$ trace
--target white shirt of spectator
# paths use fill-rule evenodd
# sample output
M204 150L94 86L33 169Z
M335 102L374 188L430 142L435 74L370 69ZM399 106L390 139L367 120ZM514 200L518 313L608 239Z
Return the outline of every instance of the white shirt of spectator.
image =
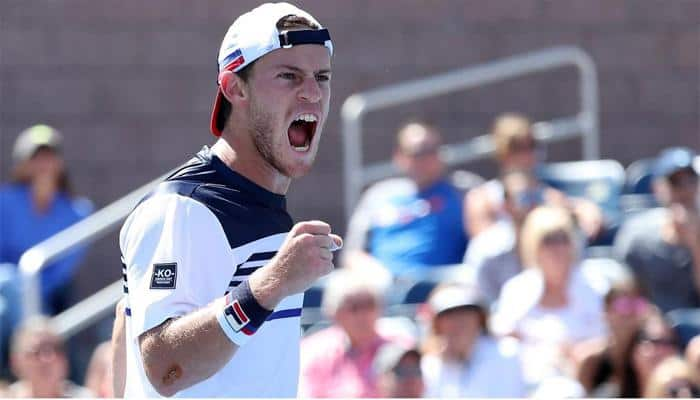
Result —
M490 397L511 398L523 397L528 394L519 362L517 342L511 338L503 339L498 341L489 337L483 336L476 341L474 350L469 360L462 363L448 362L435 355L425 355L422 359L421 365L426 389L425 397L434 398L446 398L467 397L486 398Z
M604 318L603 299L607 286L604 280L591 275L589 270L575 266L570 277L568 298L569 302L565 307L554 309L542 308L539 304L544 285L541 271L532 267L525 270L508 281L504 286L494 314L491 320L491 331L498 335L516 334L521 340L521 357L526 380L529 385L536 385L544 379L561 374L562 360L560 350L562 345L605 335L607 331Z

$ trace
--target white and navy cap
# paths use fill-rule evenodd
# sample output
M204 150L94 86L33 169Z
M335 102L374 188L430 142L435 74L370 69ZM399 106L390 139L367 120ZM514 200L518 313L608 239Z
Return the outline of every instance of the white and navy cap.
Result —
M264 55L277 49L291 47L295 45L310 44L316 44L326 46L332 56L333 47L328 30L323 28L321 24L310 14L288 3L266 3L238 17L229 28L222 42L218 57L218 68L219 72L226 70L237 72ZM282 18L290 15L304 18L316 25L320 29L308 30L279 31L276 25ZM218 87L211 119L211 131L216 136L220 136L223 129L224 120L219 115L223 95ZM217 76L217 84L220 84Z

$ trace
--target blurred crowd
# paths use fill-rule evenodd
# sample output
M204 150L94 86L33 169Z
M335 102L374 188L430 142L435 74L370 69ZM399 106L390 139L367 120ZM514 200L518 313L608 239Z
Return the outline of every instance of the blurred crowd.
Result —
M646 200L633 207L611 211L603 196L576 196L546 180L543 145L537 141L532 122L524 115L509 112L495 119L491 131L499 173L495 179L484 180L472 173L451 175L441 154L441 132L425 122L411 121L398 130L393 162L403 176L379 182L367 189L349 221L341 267L319 289L322 293L321 308L329 322L310 325L302 345L301 396L319 397L700 397L700 210L698 183L698 157L690 148L668 148L646 163L647 190L633 192ZM575 171L572 181L590 175L590 171ZM608 189L595 187L594 194ZM621 195L610 189L608 195Z
M402 176L379 182L366 190L348 224L345 246L336 271L307 294L306 310L318 307L324 317L307 324L301 347L300 397L700 397L700 198L698 181L699 157L688 148L668 148L647 163L649 203L614 217L594 198L575 196L543 179L547 164L529 118L512 112L497 117L491 130L499 176L486 180L471 172L450 173L441 153L442 137L438 129L421 121L408 122L398 130L393 160ZM96 347L82 386L70 381L69 350L48 317L22 318L17 264L23 252L90 214L91 202L73 194L62 151L62 136L55 128L39 124L20 133L13 148L13 180L0 188L0 340L2 378L0 397L113 397L112 356L109 341ZM71 282L85 250L79 248L41 270L42 312L51 317L67 308Z

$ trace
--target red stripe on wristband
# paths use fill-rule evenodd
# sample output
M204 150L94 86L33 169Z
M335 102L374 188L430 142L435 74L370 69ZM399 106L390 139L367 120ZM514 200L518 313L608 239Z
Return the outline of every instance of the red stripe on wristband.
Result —
M238 301L237 300L232 303L232 306L234 310L234 311L240 320L243 325L247 324L250 320L241 307Z

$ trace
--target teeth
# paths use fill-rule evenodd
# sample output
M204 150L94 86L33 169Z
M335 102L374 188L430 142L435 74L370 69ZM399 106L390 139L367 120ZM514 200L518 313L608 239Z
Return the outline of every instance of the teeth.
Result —
M294 120L296 121L315 122L317 121L317 117L315 115L311 114L301 114Z
M293 147L295 151L301 152L305 152L309 150L310 146L311 145L307 144L306 145L298 147Z

